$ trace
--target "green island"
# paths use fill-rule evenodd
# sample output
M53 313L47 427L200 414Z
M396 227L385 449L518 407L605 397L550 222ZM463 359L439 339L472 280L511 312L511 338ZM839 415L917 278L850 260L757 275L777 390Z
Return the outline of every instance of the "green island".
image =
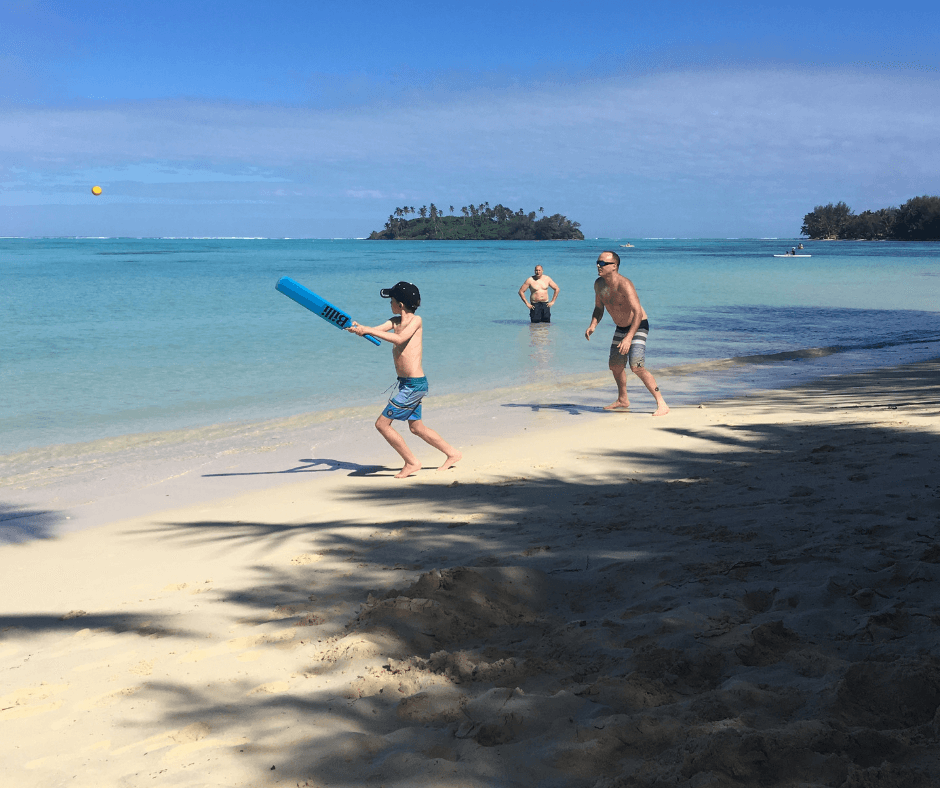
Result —
M857 215L843 202L818 206L804 217L801 234L813 240L875 240L930 241L940 240L940 196L925 196L911 198L899 207L882 208L875 211L866 210Z
M500 204L491 208L487 201L478 205L460 207L461 216L455 215L454 206L449 206L449 215L445 213L432 203L417 210L413 207L396 207L381 231L374 231L367 237L372 240L584 240L583 233L579 230L580 224L560 214L546 216L542 207L538 208L539 218L535 211L527 213L521 209L515 211ZM417 218L410 219L406 217L416 214Z

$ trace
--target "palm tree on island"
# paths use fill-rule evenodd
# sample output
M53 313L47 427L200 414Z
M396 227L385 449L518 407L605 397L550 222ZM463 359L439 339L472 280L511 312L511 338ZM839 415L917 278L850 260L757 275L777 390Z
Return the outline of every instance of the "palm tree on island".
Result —
M416 211L414 207L395 207L382 231L373 231L368 238L375 240L584 240L579 224L558 213L546 216L541 205L537 211L514 210L498 202L492 208L487 200L476 205L472 203L459 209L463 217L454 214L454 205L450 206L450 215L446 215L432 202ZM416 214L420 217L408 220L407 216Z

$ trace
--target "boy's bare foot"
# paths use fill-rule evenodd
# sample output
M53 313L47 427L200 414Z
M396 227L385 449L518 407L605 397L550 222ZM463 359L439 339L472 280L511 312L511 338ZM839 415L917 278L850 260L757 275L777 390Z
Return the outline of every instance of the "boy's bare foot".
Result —
M462 453L456 452L452 455L447 455L445 462L437 470L445 470L450 468L462 459Z
M417 472L421 468L420 464L406 464L398 474L393 478L401 479L406 478L412 475Z
M669 407L663 402L652 415L655 416L662 416L668 414L670 411Z
M603 410L615 410L626 409L630 407L629 401L623 401L619 399L608 406L604 406Z

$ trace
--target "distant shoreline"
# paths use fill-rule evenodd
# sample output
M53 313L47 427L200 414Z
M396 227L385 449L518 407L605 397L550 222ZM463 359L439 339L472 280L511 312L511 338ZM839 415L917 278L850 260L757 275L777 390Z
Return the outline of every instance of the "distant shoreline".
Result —
M814 242L862 242L895 243L902 244L911 243L940 243L939 239L916 239L872 238L807 238L806 240Z
M804 217L800 233L812 240L892 240L908 242L919 241L940 241L940 197L924 195L910 199L899 207L882 208L875 211L866 210L857 215L843 200L835 204L818 205Z

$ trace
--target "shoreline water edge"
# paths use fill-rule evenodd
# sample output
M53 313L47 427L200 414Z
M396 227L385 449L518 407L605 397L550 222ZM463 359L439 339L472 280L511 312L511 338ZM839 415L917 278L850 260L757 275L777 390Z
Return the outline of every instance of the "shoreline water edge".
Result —
M88 442L36 447L0 457L0 543L12 543L38 535L62 534L174 506L221 498L249 490L275 487L285 479L334 471L368 474L396 460L372 426L383 399L373 404L318 411L256 422L231 422L192 428L115 436ZM755 396L766 390L788 388L848 372L860 372L940 357L940 344L928 341L909 345L865 350L861 356L836 348L820 348L739 359L727 359L678 365L656 370L671 404L681 408L736 396ZM527 431L545 412L571 418L611 417L603 409L615 390L608 374L547 377L525 385L427 398L432 413L459 437L458 448L471 447L510 433L531 441ZM637 382L629 383L635 400L628 417L633 419L652 411L651 400Z
M403 279L420 284L423 316L429 332L424 354L433 396L470 394L567 377L604 375L611 324L605 317L590 344L583 339L593 304L596 253L603 248L621 248L615 238L576 242L408 242L380 246L363 241L316 241L116 239L76 241L0 240L0 356L3 360L4 397L0 398L0 456L35 447L232 423L250 423L377 402L389 384L387 352L330 329L273 289L278 277L287 274L333 300L356 319L374 325L389 314L377 291ZM622 271L634 280L651 321L650 368L663 369L699 364L750 363L768 389L779 385L767 372L777 368L781 382L791 378L787 365L823 365L822 374L917 360L924 345L940 343L940 244L812 246L813 259L780 261L772 257L781 241L715 240L708 241L648 240L624 251ZM552 326L531 326L517 290L538 263L564 289L552 311Z

